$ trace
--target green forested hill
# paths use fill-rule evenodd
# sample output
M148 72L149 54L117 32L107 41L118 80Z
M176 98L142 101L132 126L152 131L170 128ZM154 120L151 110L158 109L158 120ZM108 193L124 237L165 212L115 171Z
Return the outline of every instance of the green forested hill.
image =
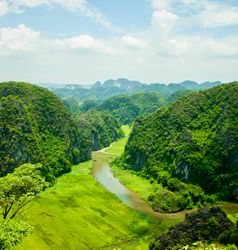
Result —
M147 114L155 111L160 107L165 105L165 101L163 97L159 93L155 93L151 92L152 93L140 93L129 96L130 95L119 95L111 97L102 102L103 103L92 101L86 101L81 105L81 109L83 112L87 111L91 109L97 109L97 110L110 112L121 124L129 124L133 122L138 116Z
M44 162L46 174L50 176L57 176L70 169L70 163L76 163L90 158L90 145L86 143L84 132L78 128L76 124L72 119L70 114L58 97L46 89L25 83L7 82L0 84L0 175L4 175L24 163L29 162L33 163L40 162Z
M76 115L80 113L81 113L80 107L78 102L75 98L71 97L69 97L64 99L63 98L63 103L66 107L71 113L72 115Z
M118 121L109 113L104 111L105 112L95 111L97 110L92 110L90 111L85 113L81 115L77 118L78 126L84 131L86 131L87 135L87 136L90 140L91 148L91 150L98 150L109 146L110 144L123 136L123 133L120 127L120 125Z
M169 105L178 100L178 99L188 95L196 91L189 90L185 89L187 90L179 90L175 92L166 99L168 105Z
M139 108L139 114L142 115L148 114L155 111L160 107L165 105L165 99L157 92L144 92L146 93L141 93L135 94L131 96L131 100L134 105Z
M207 90L192 94L178 100L166 109L161 109L147 117L138 119L135 123L133 130L125 150L124 161L128 167L138 170L142 169L146 175L159 180L164 176L176 177L182 181L191 183L198 184L207 192L212 193L219 193L222 198L238 200L238 83L234 82Z
M118 95L120 96L115 96L107 99L97 108L100 110L108 111L109 112L115 117L123 124L128 124L132 122L139 114L139 108L134 104L129 96L125 95Z

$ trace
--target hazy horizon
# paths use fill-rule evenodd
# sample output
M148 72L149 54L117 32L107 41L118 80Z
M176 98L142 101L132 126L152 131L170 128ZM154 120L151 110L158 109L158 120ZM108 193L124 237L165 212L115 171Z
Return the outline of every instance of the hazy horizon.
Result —
M80 85L84 86L84 85L88 86L92 86L98 82L99 82L102 84L107 81L110 80L116 81L121 79L125 79L129 81L134 81L139 82L143 84L163 84L167 85L172 84L179 84L183 82L190 81L195 82L199 84L201 84L207 82L215 82L219 81L223 83L227 83L219 80L205 81L197 81L190 79L186 79L181 81L173 82L147 82L141 81L137 79L129 79L122 77L121 77L113 79L109 78L105 80L98 80L94 82L85 83L75 82L31 82L34 84L44 84L61 85ZM235 81L237 80L232 80Z

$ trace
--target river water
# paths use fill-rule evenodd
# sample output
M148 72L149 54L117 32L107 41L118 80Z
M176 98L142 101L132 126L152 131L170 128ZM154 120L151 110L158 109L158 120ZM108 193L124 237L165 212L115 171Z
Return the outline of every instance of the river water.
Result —
M145 214L151 216L160 220L169 219L183 219L186 213L190 213L196 210L183 211L175 213L162 213L156 212L151 208L147 202L139 198L139 196L130 190L125 187L113 174L110 167L106 154L102 150L97 152L93 152L92 156L92 160L93 164L92 173L96 180L109 191L117 196L120 200L136 210ZM220 206L230 213L238 213L238 204L231 203Z

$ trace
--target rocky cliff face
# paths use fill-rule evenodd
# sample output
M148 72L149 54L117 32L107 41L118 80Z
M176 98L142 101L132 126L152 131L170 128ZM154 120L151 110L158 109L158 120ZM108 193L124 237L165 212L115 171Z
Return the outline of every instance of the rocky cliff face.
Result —
M0 98L0 152L1 164L0 175L3 175L13 170L15 166L18 166L24 163L29 162L35 163L41 159L42 155L42 151L40 146L42 142L37 129L34 119L30 113L27 107L21 99L17 97L11 96Z

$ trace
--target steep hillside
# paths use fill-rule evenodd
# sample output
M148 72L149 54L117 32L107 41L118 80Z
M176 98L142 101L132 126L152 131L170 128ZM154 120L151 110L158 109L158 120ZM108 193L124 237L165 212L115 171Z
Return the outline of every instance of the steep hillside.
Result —
M175 92L166 99L168 105L169 105L176 101L180 98L188 95L194 92L190 90L179 90Z
M83 112L93 109L110 112L121 124L129 124L134 121L136 117L153 112L160 107L165 105L165 99L158 93L151 93L142 93L131 95L132 96L126 95L120 95L108 98L105 101L101 102L93 100L89 100L84 102L80 107Z
M148 114L153 112L157 110L158 108L163 106L165 105L165 101L163 97L158 93L152 92L144 92L146 93L141 93L135 94L131 96L131 100L134 105L139 108L139 114L142 115Z
M101 149L105 147L108 147L110 144L123 136L123 133L121 129L120 130L120 125L118 121L111 115L107 112L102 112L94 110L92 110L88 112L81 115L77 118L78 125L84 132L85 130L90 141L91 149L93 151Z
M46 174L52 177L57 176L70 170L70 163L76 163L90 158L90 147L85 143L84 134L76 125L72 119L70 114L58 97L46 89L25 83L8 82L0 84L0 175L2 176L13 171L13 169L27 162L33 163L40 162L44 163Z
M138 107L134 104L133 103L130 97L126 95L118 95L120 96L115 96L107 99L96 109L107 111L109 112L115 117L123 124L128 124L132 122L139 114L140 111Z
M63 99L63 103L65 106L70 112L73 116L78 114L81 113L80 106L78 102L75 98L71 97L70 97Z
M203 91L191 94L179 100L166 109L161 109L147 117L138 119L135 123L134 127L125 150L124 161L127 167L143 171L148 177L152 177L157 180L161 180L162 176L176 177L182 181L200 185L207 193L219 193L221 198L238 200L238 100L238 83L234 82Z

